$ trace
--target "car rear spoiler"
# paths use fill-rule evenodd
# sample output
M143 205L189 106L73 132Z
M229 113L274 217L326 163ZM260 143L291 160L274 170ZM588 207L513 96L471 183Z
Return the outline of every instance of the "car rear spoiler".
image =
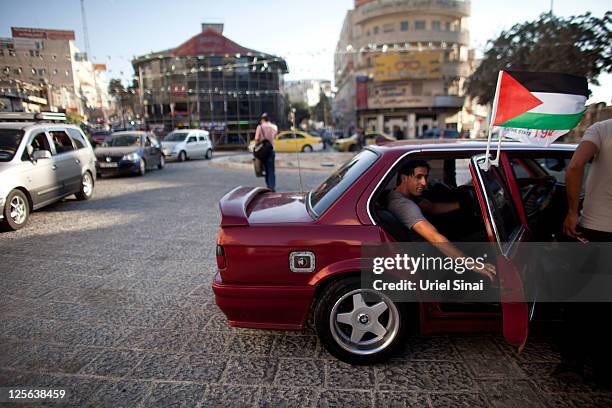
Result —
M247 208L249 204L258 194L269 191L269 189L262 187L247 187L239 186L229 192L222 197L219 204L221 215L221 227L238 226L248 225Z

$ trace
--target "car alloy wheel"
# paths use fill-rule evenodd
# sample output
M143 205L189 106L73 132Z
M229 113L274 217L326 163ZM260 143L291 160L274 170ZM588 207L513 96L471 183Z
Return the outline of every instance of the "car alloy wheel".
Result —
M18 190L13 190L8 195L3 209L4 219L1 223L2 228L6 230L17 230L26 225L29 218L30 208L28 199L22 191Z
M12 198L10 202L10 216L14 223L19 224L23 224L27 217L27 203L21 196L17 195Z
M178 161L181 162L185 161L186 159L186 155L185 151L181 151L178 156Z
M330 315L330 329L333 337L340 346L351 353L358 354L373 354L385 349L394 339L399 330L399 312L394 303L386 296L376 291L364 289L357 289L345 294L335 304ZM364 298L365 293L368 303Z
M313 151L313 148L309 145L305 145L302 149L302 151L308 153Z
M81 187L80 191L75 194L76 198L79 200L87 200L93 195L94 185L93 179L90 173L87 171L82 175Z
M409 316L409 307L400 303L396 304L383 293L370 289L362 288L360 276L349 276L330 283L322 292L315 305L314 316L314 322L317 333L321 342L328 352L337 358L351 364L371 364L383 361L393 354L402 343L408 329L406 317Z
M213 155L213 153L212 149L209 149L206 151L205 158L209 160L212 159Z
M158 165L158 169L162 170L165 166L165 158L163 154L160 157L160 161Z
M139 174L140 176L144 176L146 172L146 165L145 160L141 158L139 164Z

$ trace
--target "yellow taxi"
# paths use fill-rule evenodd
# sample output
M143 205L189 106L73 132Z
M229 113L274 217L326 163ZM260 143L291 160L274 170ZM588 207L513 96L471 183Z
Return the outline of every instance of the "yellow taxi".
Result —
M343 152L355 152L359 150L359 148L356 133L351 136L346 138L337 139L334 143L333 147L337 150ZM397 141L394 137L381 132L370 132L365 133L366 145L376 144L378 145L394 141Z
M323 150L323 142L321 138L299 130L291 130L287 131L283 131L276 135L274 146L276 152L310 152ZM249 151L252 152L255 144L255 140L252 140L249 145Z

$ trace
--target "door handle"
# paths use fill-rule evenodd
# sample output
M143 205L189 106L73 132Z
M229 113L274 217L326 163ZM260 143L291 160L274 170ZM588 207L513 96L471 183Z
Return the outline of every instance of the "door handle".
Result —
M52 170L56 170L57 169L57 165L53 164L55 165L52 165L51 169L52 167Z
M80 164L80 160L79 159L75 159L75 162L78 164Z

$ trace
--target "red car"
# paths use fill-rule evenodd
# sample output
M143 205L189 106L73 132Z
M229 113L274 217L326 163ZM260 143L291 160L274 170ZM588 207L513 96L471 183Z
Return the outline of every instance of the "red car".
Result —
M410 328L415 327L423 334L450 332L501 331L509 343L521 348L525 345L532 305L520 298L523 284L514 249L521 242L531 240L548 241L561 232L565 208L564 171L576 147L568 144L556 144L546 149L513 142L503 142L499 166L486 171L481 168L486 147L482 142L458 142L445 144L410 145L400 142L368 147L345 164L317 188L307 193L275 193L263 188L237 187L220 200L221 222L217 240L217 272L212 286L217 304L227 317L231 326L254 328L300 330L312 314L317 333L327 350L339 359L356 364L374 363L390 357ZM411 241L410 233L384 207L383 198L396 184L398 170L407 159L426 159L431 167L427 191L428 199L438 202L461 196L462 208L455 213L427 219L452 241L491 242L498 246L497 271L501 287L514 290L514 299L504 298L492 304L396 303L381 293L369 293L368 302L364 301L359 275L362 244Z

